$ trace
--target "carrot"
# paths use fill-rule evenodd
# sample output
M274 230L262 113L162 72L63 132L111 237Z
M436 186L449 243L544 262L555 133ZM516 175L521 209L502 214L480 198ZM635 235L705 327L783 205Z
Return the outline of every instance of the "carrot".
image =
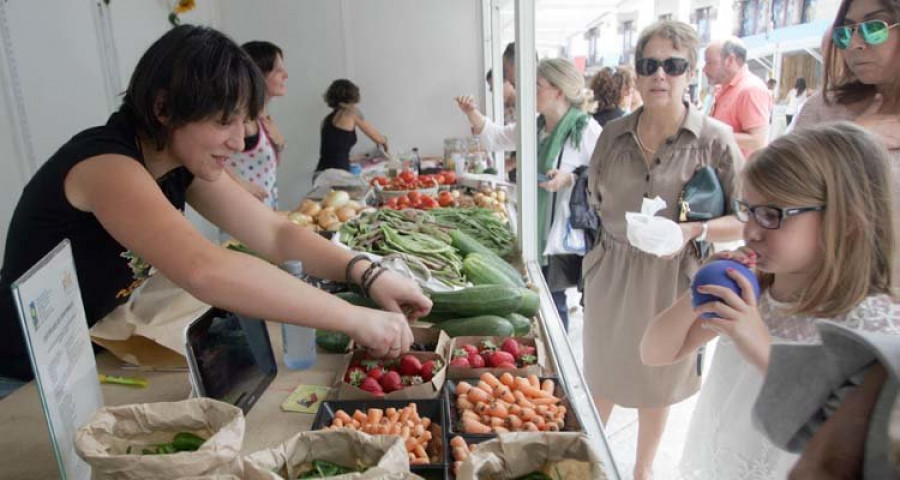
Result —
M419 445L418 441L414 438L408 438L406 439L405 440L405 445L407 452L413 452L418 445Z
M343 427L343 421L339 418L335 418L332 423L332 426L337 427Z
M400 435L402 431L402 426L398 423L393 425L390 432L391 435Z
M426 429L428 429L430 426L432 422L432 421L429 417L425 417L421 419L422 426Z
M404 408L400 410L400 416L399 420L401 424L405 425L408 420L410 419L411 412L409 408L410 407L404 407Z
M350 427L357 430L360 428L361 424L362 423L355 419L352 419L351 422Z
M416 457L423 458L428 458L428 456L425 449L422 445L417 445L414 452L416 456Z
M519 415L522 411L522 406L521 406L516 403L512 403L508 408L509 413L512 415Z
M492 429L494 433L508 433L511 431L510 430L502 426L493 426Z
M556 423L548 423L547 426L547 431L556 432L560 431L560 426Z
M499 379L495 375L490 372L486 372L481 375L480 379L489 385L493 388L497 387L501 384Z
M429 431L425 431L419 438L419 443L423 445L427 445L429 441L433 438L431 432Z
M539 431L538 427L532 422L525 422L523 425L524 431L528 431L532 432Z
M480 380L477 385L477 387L485 391L485 392L492 393L494 389L493 386L482 380Z
M539 389L541 388L541 384L539 379L537 375L535 374L530 374L526 377L530 385L535 388Z
M488 408L487 414L495 417L506 418L509 414L508 409L504 405L497 403L493 403L489 409Z
M500 385L494 389L494 397L501 399L506 402L511 403L515 403L515 398L510 388L504 385Z
M481 417L473 411L471 410L466 410L461 413L460 417L464 420L469 419L480 422L481 421Z
M404 439L410 438L410 427L404 424L401 428L400 434Z
M472 387L468 392L468 398L472 403L483 402L488 402L491 400L491 396L485 391L481 389L476 387Z
M411 465L422 465L429 464L430 460L426 457L414 457L410 462Z
M457 408L461 410L464 409L470 409L474 408L474 404L473 403L469 401L467 397L465 397L461 396L457 398L456 404Z
M479 421L474 420L470 418L463 418L463 429L465 433L484 434L491 433L491 428L484 424Z
M364 424L367 422L368 418L366 414L359 410L355 410L353 415L352 418L362 424Z
M521 418L526 422L530 422L537 418L538 418L534 409L526 407L522 409Z
M540 405L544 406L549 405L553 405L560 402L562 400L557 397L549 396L551 397L533 398L532 397L531 402L536 405Z
M527 396L533 398L539 398L548 397L552 395L532 386L526 382L518 382L517 389L523 393Z
M460 381L456 386L456 392L458 396L463 396L467 394L467 393L472 387L470 384L464 381Z
M515 378L512 374L508 372L503 372L499 378L500 382L505 385L511 388L514 388L516 384L515 382Z
M506 425L510 430L517 431L521 429L524 422L521 418L517 415L510 414L510 415L506 417Z
M535 425L537 425L539 429L543 429L542 428L546 423L546 422L542 416L536 415L532 421Z
M497 417L491 417L490 416L488 424L487 422L486 424L491 426L492 427L500 426L504 426L506 422L503 418Z
M542 382L541 386L541 390L545 391L548 393L553 394L555 390L555 382L551 379L546 379Z
M375 424L379 423L384 413L383 409L377 408L369 408L367 412L367 419L370 424Z
M524 408L533 408L534 404L527 398L524 393L519 390L515 390L513 393L516 400L516 403Z
M490 405L486 402L478 402L475 404L474 411L477 413L481 415L487 414L487 412L490 408Z

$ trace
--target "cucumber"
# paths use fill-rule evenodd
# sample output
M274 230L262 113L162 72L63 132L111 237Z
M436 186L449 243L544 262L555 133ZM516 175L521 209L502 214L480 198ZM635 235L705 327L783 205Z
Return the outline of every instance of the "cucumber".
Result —
M434 292L430 294L433 305L431 313L437 315L444 315L449 314L458 317L470 317L482 315L504 315L521 310L523 300L523 293L527 289L501 285L478 285L464 289L447 292Z
M503 317L513 325L515 332L515 336L520 337L525 336L531 333L532 325L532 321L528 318L520 314L514 312Z
M520 288L521 301L520 306L514 311L528 318L534 317L540 309L540 298L538 294L527 288Z
M448 320L440 323L439 328L445 331L450 337L465 336L496 336L509 337L514 335L515 331L512 324L504 318L493 315L482 315L473 317Z
M521 275L507 262L495 255L489 255L477 252L467 254L463 263L463 269L467 279L476 285L492 284L507 285L518 287L524 287L525 285Z
M351 340L349 336L339 332L326 330L316 330L316 342L317 346L326 351L332 353L343 353L347 352Z
M382 309L379 305L369 298L364 297L356 292L348 291L336 293L336 296L353 305L358 306L380 310Z

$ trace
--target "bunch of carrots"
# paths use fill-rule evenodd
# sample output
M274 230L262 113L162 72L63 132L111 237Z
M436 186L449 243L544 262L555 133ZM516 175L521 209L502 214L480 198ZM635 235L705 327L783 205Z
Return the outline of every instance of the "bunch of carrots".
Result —
M403 438L409 458L410 464L417 465L440 462L439 458L430 459L427 453L429 443L433 436L430 428L432 421L427 417L420 417L415 403L411 403L402 409L392 408L369 408L365 413L360 410L355 410L352 415L340 409L336 411L332 423L327 429L338 428L348 428L374 435L398 435Z
M462 423L462 431L467 434L483 434L528 431L558 431L563 430L566 407L560 404L562 400L554 395L556 385L553 380L545 379L542 383L534 373L525 377L517 377L507 372L498 377L489 372L482 374L476 386L463 381L456 384L456 407Z
M463 437L457 435L451 439L450 444L452 451L453 460L452 467L452 472L454 475L458 475L458 471L460 466L468 457L470 453L475 451L476 447L474 444L468 444Z

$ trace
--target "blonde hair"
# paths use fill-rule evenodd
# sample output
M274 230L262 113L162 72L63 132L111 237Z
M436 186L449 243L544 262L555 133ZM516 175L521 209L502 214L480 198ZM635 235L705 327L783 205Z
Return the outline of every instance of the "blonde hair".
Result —
M642 59L644 50L652 37L658 37L670 40L676 50L686 49L691 68L697 67L698 51L700 41L695 29L690 25L683 22L671 20L666 20L654 23L643 30L637 42L635 56L635 61Z
M596 108L596 104L593 100L593 91L585 88L584 77L570 61L560 58L540 60L537 69L537 75L543 78L553 86L561 91L568 102L574 107L586 112L593 112Z
M803 129L779 138L755 154L739 177L768 200L778 204L800 206L825 204L820 242L824 257L811 276L811 281L789 313L829 318L846 313L866 297L873 294L892 294L892 264L894 252L892 197L888 154L879 141L861 128L849 122L837 122ZM770 286L774 278L774 274L762 274L761 279L762 286Z

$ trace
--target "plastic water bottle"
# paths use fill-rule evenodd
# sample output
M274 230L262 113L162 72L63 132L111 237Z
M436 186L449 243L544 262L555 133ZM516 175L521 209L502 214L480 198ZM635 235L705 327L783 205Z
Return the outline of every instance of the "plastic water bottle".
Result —
M282 326L282 334L284 357L284 363L290 370L301 370L311 368L317 361L316 340L316 329L285 323ZM296 260L283 263L283 269L299 280L305 281L302 263Z

